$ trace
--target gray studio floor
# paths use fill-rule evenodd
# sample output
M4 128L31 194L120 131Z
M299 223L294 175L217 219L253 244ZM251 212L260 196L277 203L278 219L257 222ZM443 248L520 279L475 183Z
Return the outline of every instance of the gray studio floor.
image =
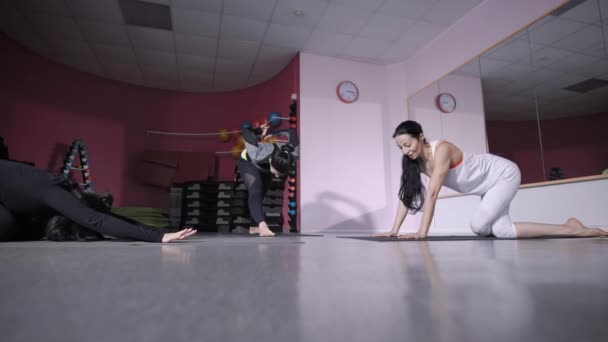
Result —
M63 341L95 342L104 341L365 341L608 341L608 242L607 238L507 241L374 242L339 238L335 234L319 237L286 237L270 238L197 236L191 240L166 245L136 242L33 242L0 244L0 341Z

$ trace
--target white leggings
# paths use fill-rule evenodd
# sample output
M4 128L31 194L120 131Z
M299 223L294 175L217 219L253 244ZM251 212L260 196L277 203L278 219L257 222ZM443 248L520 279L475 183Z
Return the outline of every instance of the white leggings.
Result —
M474 215L471 221L471 228L474 233L480 236L487 236L491 234L499 238L517 238L517 232L515 227L510 218L509 213L510 204L520 186L521 176L519 170L515 169L513 173L507 178L501 180L487 191L482 197L480 208Z

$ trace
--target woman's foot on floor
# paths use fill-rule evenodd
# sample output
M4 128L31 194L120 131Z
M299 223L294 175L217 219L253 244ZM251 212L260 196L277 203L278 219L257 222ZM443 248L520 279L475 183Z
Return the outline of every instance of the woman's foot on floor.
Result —
M263 237L273 236L276 234L269 229L256 227L250 227L249 232L249 234L257 234Z
M608 236L608 231L598 228L590 228L583 225L581 221L575 218L569 218L565 223L565 225L570 227L574 229L574 235L579 236Z

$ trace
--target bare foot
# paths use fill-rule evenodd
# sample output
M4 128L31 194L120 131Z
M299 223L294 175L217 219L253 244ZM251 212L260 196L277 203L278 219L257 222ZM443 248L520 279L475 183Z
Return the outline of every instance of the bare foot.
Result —
M259 228L257 227L250 227L249 230L249 234L253 235L255 234L259 234L260 232Z
M275 233L270 230L271 229L265 228L260 228L259 233L261 237L266 237L275 236Z
M569 218L565 223L565 225L570 227L574 229L574 235L581 236L608 236L608 232L602 229L598 228L590 228L583 225L581 221L575 218Z

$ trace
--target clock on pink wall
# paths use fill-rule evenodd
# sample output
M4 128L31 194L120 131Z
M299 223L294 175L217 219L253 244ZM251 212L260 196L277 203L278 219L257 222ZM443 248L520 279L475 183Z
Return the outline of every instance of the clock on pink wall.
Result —
M353 103L358 99L359 95L359 91L356 85L351 81L342 81L337 85L336 92L337 95L340 100L345 103Z

